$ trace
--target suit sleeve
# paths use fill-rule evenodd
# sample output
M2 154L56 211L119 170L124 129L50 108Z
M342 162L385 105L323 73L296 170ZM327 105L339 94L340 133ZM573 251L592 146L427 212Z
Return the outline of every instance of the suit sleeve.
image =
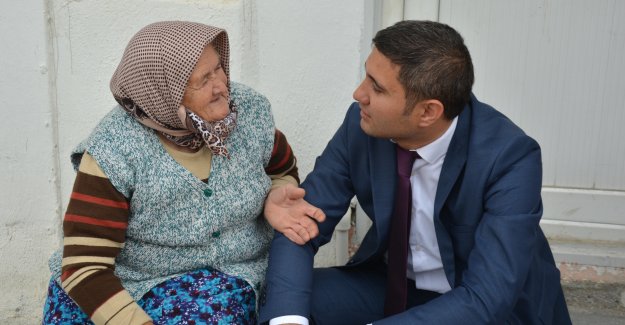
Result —
M342 124L328 144L322 155L317 158L314 169L308 176L302 186L306 191L306 200L326 212L326 221L319 224L320 235L305 245L300 246L292 242L281 234L276 232L271 246L267 279L266 296L262 300L259 321L263 322L276 317L287 315L299 315L307 317L310 313L310 299L312 287L312 276L314 255L320 246L330 241L334 229L346 211L354 194L351 183L349 169L347 135L349 131L349 116ZM358 108L353 105L350 112Z
M488 179L483 200L484 213L474 233L475 245L470 253L466 270L462 275L462 282L450 291L426 304L411 309L405 312L374 323L381 324L425 323L430 324L503 324L510 315L521 292L529 271L531 261L535 253L540 234L539 223L542 213L541 192L542 172L540 148L536 142L523 134L513 139L497 155Z

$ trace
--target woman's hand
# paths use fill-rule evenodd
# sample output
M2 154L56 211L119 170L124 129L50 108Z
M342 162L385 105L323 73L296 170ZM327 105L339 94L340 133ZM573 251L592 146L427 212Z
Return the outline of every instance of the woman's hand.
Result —
M305 193L304 189L298 188L289 184L272 189L266 198L264 211L265 217L273 228L282 233L292 241L300 245L304 244L319 234L317 223L325 221L325 215L322 210L310 204L303 199Z

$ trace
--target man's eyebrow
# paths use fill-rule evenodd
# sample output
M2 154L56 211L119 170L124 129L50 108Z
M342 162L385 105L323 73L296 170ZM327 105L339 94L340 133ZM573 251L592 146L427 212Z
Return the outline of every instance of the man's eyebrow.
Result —
M366 73L366 76L371 79L371 80L375 87L379 89L380 90L385 90L385 88L379 84L375 78L368 73Z
M381 86L373 76L367 72L366 71L366 61L364 65L365 67L365 73L367 78L371 79L375 87L381 90L385 90L385 87Z

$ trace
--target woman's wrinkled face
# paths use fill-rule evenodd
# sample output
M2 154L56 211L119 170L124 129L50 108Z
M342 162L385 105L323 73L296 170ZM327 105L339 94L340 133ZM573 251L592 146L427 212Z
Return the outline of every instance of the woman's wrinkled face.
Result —
M220 120L227 116L229 112L227 80L227 77L221 63L220 56L212 45L208 44L203 51L188 81L182 101L182 104L191 111L207 121L215 121Z

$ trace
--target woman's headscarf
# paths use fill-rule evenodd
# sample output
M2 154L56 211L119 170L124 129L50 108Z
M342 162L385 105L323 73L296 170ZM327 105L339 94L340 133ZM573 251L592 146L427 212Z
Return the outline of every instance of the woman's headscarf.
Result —
M234 102L230 100L230 112L224 119L217 121L206 121L181 105L187 82L204 49L208 44L212 44L220 57L222 67L228 79L228 91L230 92L229 57L229 44L226 30L198 23L177 21L167 21L151 24L143 28L131 39L111 80L110 87L116 101L130 114L141 123L160 132L170 140L180 146L196 149L206 144L214 154L228 156L224 141L235 127L237 114Z

